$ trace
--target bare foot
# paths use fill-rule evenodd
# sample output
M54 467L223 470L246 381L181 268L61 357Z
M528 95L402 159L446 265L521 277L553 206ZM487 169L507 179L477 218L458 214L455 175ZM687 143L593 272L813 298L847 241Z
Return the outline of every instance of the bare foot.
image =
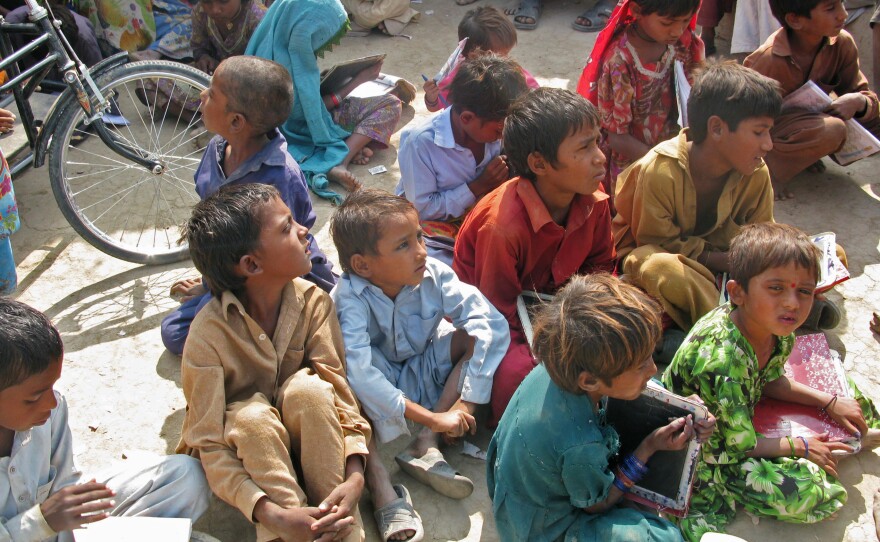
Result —
M379 509L399 498L389 479L388 483L380 484L370 488L371 499L373 503L374 509ZM392 533L387 540L405 541L416 535L416 530L408 529L394 533Z
M825 172L827 168L821 159L819 159L805 170L812 173L821 173Z
M880 430L871 428L868 430L866 435L862 437L861 442L862 447L861 450L871 450L877 448L880 444Z
M873 333L880 334L880 313L876 312L873 312L873 316L871 321L869 324L870 329Z
M781 201L791 199L795 197L793 193L787 188L785 184L774 182L772 184L774 192L774 199L777 201Z
M873 511L873 515L875 523L875 530L879 540L880 538L880 488L874 494L873 502L872 507Z
M327 178L331 181L337 182L344 187L347 191L352 192L361 186L360 181L345 167L340 165L332 168L327 174Z
M358 165L364 165L368 164L374 153L374 151L368 147L364 147L352 158L351 163Z
M170 296L180 296L183 303L194 297L207 293L207 289L203 284L200 278L190 278L177 281L172 286L170 290Z

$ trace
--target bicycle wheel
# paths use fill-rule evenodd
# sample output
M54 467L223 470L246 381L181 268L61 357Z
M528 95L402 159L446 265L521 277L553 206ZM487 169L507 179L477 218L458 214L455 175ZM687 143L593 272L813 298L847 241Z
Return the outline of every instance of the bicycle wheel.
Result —
M86 241L107 254L135 263L160 264L181 260L188 256L188 246L178 244L179 226L189 217L192 207L199 199L194 188L194 175L209 139L198 114L199 94L210 83L207 75L191 67L167 61L140 61L123 65L98 78L96 82L103 95L113 97L111 110L104 114L103 123L124 145L141 151L164 166L162 173L156 175L143 166L127 160L107 146L95 132L95 128L83 124L84 113L75 101L60 112L61 118L49 146L49 176L57 204L69 223Z

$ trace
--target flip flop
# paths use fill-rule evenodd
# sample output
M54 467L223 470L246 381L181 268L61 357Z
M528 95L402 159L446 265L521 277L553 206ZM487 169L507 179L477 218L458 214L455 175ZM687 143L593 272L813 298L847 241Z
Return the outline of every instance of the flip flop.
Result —
M416 531L414 535L405 542L420 542L424 536L424 529L419 514L414 510L409 492L403 485L398 484L392 486L399 498L374 511L374 517L383 542L388 542L391 535L408 530Z
M814 302L810 312L806 320L800 327L815 330L830 330L835 328L839 325L841 318L841 314L839 309L834 303L827 299L821 300L817 299Z
M571 24L572 28L578 31L590 33L601 31L606 25L612 13L614 6L603 5L604 0L599 0L595 5L583 12ZM577 19L586 19L591 21L591 25L584 25L577 23ZM601 24L596 24L601 20Z
M513 17L514 26L518 29L528 30L532 30L536 28L541 15L542 7L542 0L521 0L519 6L510 13ZM534 23L527 23L516 20L518 17L527 17L532 19Z
M472 481L458 472L449 465L439 450L431 450L420 458L416 458L406 453L399 454L394 458L403 471L424 484L429 486L442 495L455 499L464 499L473 493L474 485Z

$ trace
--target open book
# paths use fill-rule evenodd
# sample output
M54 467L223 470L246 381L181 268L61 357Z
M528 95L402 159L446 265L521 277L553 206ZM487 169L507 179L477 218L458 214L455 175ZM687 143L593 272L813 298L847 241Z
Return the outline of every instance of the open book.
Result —
M463 38L458 44L452 53L438 72L432 79L437 83L438 83L444 79L458 64L461 60L461 54L464 49L467 42L468 38Z
M844 442L854 448L854 453L860 450L860 441L818 408L784 402L768 398L762 398L757 405L752 420L755 431L769 438L778 438L803 436L807 438L823 433L828 433L830 440ZM845 376L839 354L830 349L824 333L816 333L797 337L792 353L785 365L785 375L789 378L812 388L845 397L852 397L852 392Z
M347 61L337 64L326 70L321 73L320 84L320 91L323 96L337 91L347 84L358 74L362 71L384 60L386 54L377 54Z
M846 165L876 153L880 151L880 141L857 121L854 119L850 119L845 122L847 129L846 140L842 148L832 156L839 164ZM832 103L832 99L814 81L809 81L783 99L782 112L789 112L795 110L802 110L819 113L823 111Z
M122 541L131 542L189 542L192 532L192 521L187 518L120 517L109 517L73 531L75 542L118 542Z
M708 411L704 406L674 394L651 381L648 387L636 400L628 401L609 398L606 403L606 422L614 427L620 438L619 456L624 457L633 451L653 430L668 424L670 419L690 415L697 421L708 418ZM630 500L681 517L686 516L689 505L695 467L699 456L700 445L693 438L684 450L656 452L648 462L649 472L625 497ZM517 300L517 312L528 343L532 346L533 336L532 315L540 305L552 300L552 296L524 290Z

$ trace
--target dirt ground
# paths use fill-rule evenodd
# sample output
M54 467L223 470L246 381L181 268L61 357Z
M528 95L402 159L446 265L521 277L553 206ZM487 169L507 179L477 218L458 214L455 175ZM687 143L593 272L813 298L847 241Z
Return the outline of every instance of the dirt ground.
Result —
M62 333L66 347L65 369L59 387L69 400L77 463L88 472L120 460L131 450L171 453L178 441L185 403L180 388L179 358L165 351L159 337L159 322L176 304L166 293L176 279L197 275L188 261L160 267L137 266L108 257L81 240L65 222L52 197L46 169L27 170L14 180L24 226L12 238L21 283L15 297L48 313ZM848 252L852 278L829 296L841 306L845 318L829 342L844 355L846 368L867 395L880 400L880 338L867 330L871 309L880 309L880 245L880 185L876 172L880 158L873 157L845 169L829 164L826 174L801 176L792 186L797 199L777 204L776 218L812 232L834 231ZM413 38L376 36L347 39L321 62L326 64L376 52L388 53L384 71L418 82L438 69L456 42L456 25L467 9L449 0L426 0L413 6L422 12L421 21L405 29ZM813 526L790 525L768 520L756 522L742 512L729 531L748 540L867 541L876 539L870 511L880 472L880 456L868 452L842 462L841 477L849 492L849 502L836 519ZM398 471L391 458L406 442L400 438L382 453L397 482L405 482L424 521L427 540L498 540L485 485L485 463L450 451L451 462L478 483L470 498L458 502L438 495ZM589 4L568 0L547 2L537 31L521 31L513 55L545 85L573 89L596 35L573 31L568 24ZM253 530L239 513L217 500L196 527L226 542L253 540ZM367 184L392 190L398 179L395 136L392 148L377 154L371 165L384 164L389 172L372 177L363 166L355 170ZM315 230L320 246L335 259L327 225L332 206L314 198L318 219ZM852 26L863 50L863 65L870 65L870 43L867 37L867 15L862 15ZM427 116L419 96L414 108L405 108L401 126ZM368 497L361 502L369 540L378 540ZM474 441L484 450L491 435L483 429Z

